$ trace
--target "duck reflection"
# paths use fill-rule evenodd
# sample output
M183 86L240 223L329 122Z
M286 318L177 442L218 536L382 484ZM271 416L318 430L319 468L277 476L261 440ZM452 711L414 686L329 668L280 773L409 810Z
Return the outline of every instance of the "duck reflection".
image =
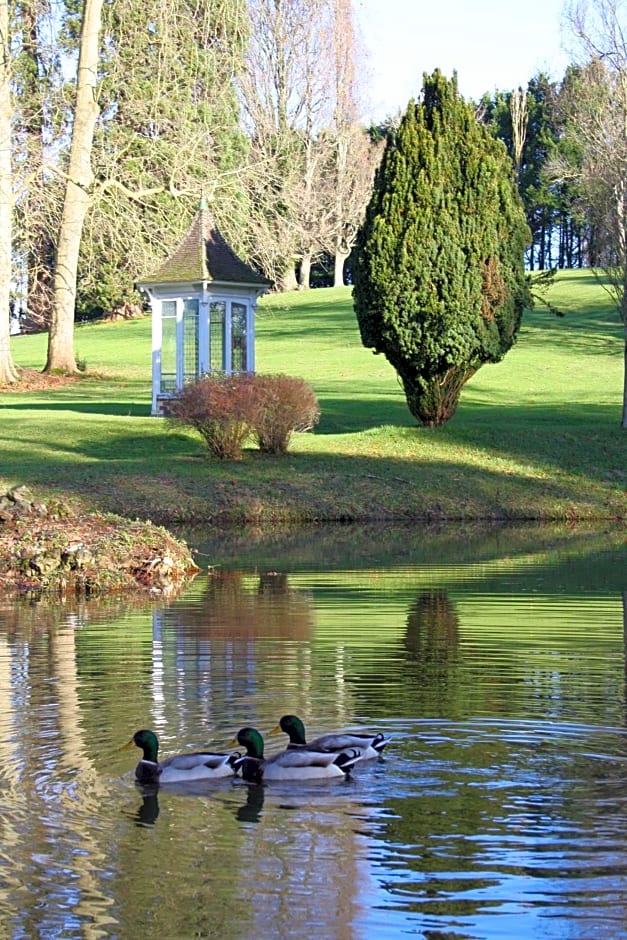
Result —
M246 789L246 801L239 805L235 811L236 819L241 822L250 823L259 823L264 801L264 787L260 785L246 785L242 784L237 788L241 790ZM136 825L140 827L149 827L154 825L160 813L158 794L159 786L138 786L142 800L133 817ZM207 795L206 789L203 794L199 791L186 790L186 796L192 795L198 797Z
M142 795L142 801L135 815L136 826L153 826L159 815L158 786L148 787L140 787Z
M288 574L284 572L269 571L260 573L258 587L258 594L267 596L278 597L284 595L289 595L291 591L289 584Z
M235 815L239 822L259 823L264 801L264 789L263 785L251 785L247 787L247 798L245 803L238 807Z

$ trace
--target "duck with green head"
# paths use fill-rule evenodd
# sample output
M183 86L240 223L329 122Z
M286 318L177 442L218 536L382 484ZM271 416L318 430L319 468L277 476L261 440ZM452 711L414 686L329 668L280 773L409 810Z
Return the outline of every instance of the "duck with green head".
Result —
M264 758L264 741L258 730L247 726L238 732L236 740L247 752L245 756L236 759L235 764L236 770L240 771L244 780L251 783L259 783L269 781L330 780L344 778L349 774L350 770L361 757L358 751L349 749L344 753L306 749L288 749L268 758Z
M283 715L280 720L279 725L269 733L274 734L284 731L289 737L288 750L305 749L325 750L340 753L350 749L359 750L362 760L379 757L390 740L381 733L372 734L364 733L342 732L326 733L309 742L306 740L304 724L298 716L292 715Z
M159 742L156 734L152 730L143 729L136 732L128 743L124 747L129 748L134 745L142 749L143 755L136 767L135 774L137 782L144 784L163 784L215 779L235 775L234 763L241 756L238 752L231 754L208 752L192 752L171 757L162 762L158 761Z

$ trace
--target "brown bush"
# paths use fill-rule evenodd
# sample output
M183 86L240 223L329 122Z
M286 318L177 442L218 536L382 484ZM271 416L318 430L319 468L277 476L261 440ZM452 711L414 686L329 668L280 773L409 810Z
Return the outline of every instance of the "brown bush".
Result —
M280 374L278 375L257 375L255 379L255 388L256 406L252 429L260 450L265 453L276 454L284 454L287 450L292 432L309 430L317 424L320 416L318 400L311 386L303 379Z
M220 459L241 459L243 444L250 435L254 422L257 405L255 390L255 376L251 374L207 375L185 386L177 396L168 403L166 412L169 419L176 424L184 424L193 428L200 434L212 455Z
M166 407L166 415L175 425L184 424L193 428L200 434L212 455L221 459L241 459L243 446L247 438L252 435L263 453L280 454L286 453L292 432L309 430L318 423L320 411L314 391L304 380L284 375L265 375L239 374L230 376L208 375L186 386Z

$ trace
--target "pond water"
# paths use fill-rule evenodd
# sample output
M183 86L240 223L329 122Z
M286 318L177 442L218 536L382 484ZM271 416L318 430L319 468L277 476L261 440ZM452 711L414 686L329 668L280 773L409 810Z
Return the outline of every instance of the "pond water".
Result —
M128 938L154 933L169 938L222 937L324 938L564 938L627 937L627 748L626 703L627 545L621 532L561 532L538 529L430 532L340 528L266 538L261 534L194 536L200 556L214 563L180 597L166 603L22 601L0 607L0 938ZM201 746L226 751L237 729L250 723L267 733L287 711L302 716L310 736L334 728L380 729L393 738L382 759L358 765L347 781L251 787L239 779L142 791L133 780L139 750L119 750L137 728L152 727L159 735L162 756ZM266 739L269 753L282 746L283 738Z

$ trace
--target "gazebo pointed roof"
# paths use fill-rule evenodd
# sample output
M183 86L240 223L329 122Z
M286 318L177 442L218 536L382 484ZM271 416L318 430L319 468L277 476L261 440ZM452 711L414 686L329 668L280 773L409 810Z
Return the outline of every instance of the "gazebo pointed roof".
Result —
M156 272L141 281L145 284L182 283L202 281L248 285L252 287L268 287L270 282L239 258L221 234L210 211L203 200L193 219L187 232L177 249L167 258Z

